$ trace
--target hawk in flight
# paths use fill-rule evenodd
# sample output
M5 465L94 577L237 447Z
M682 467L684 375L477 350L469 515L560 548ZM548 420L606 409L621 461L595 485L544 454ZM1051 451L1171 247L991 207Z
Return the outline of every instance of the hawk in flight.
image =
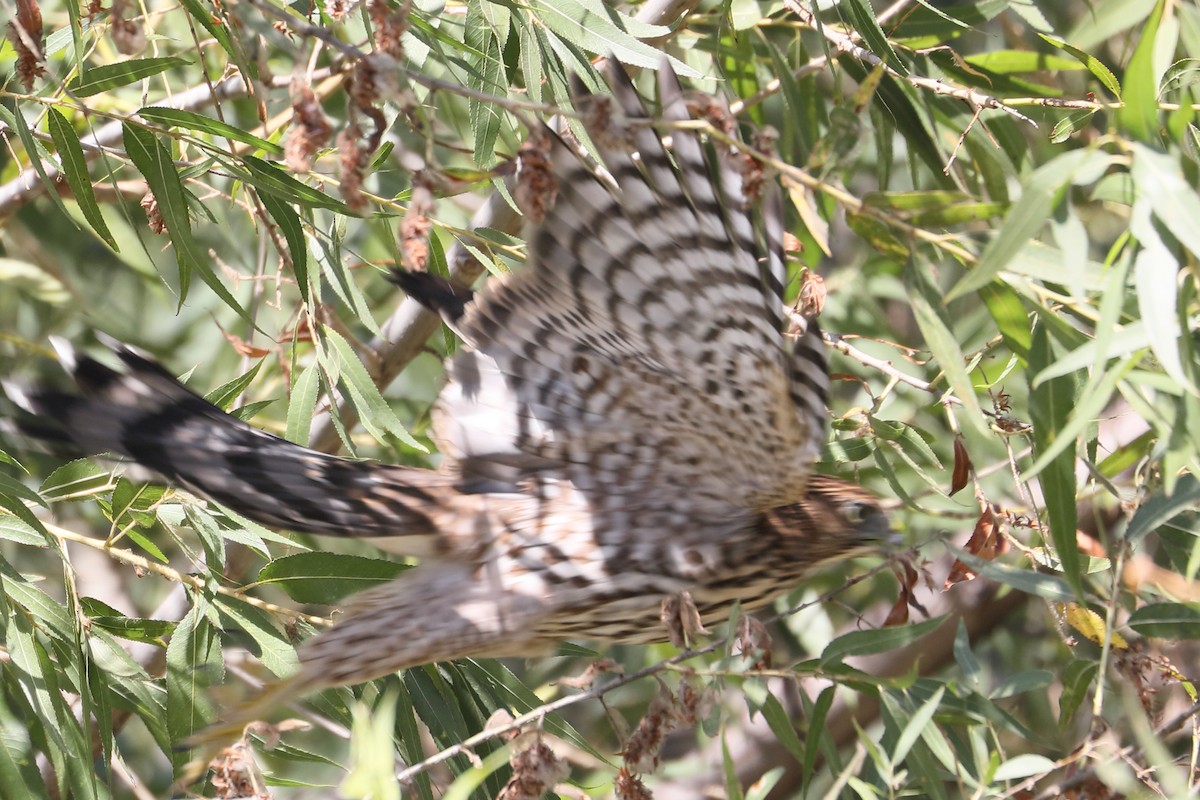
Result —
M86 453L111 452L152 470L170 482L272 527L324 535L362 537L421 561L418 568L357 596L336 625L303 645L300 672L280 685L291 694L370 679L410 666L463 657L530 656L567 639L633 643L666 640L662 600L686 594L703 624L722 622L735 601L748 611L764 606L818 568L877 547L887 526L872 498L848 483L811 474L826 431L827 368L816 320L783 317L784 263L779 197L770 191L761 215L751 215L732 151L678 125L665 141L621 68L611 69L612 98L593 96L575 82L581 109L589 109L600 169L549 133L555 201L530 228L526 266L476 297L441 286L429 276L399 272L394 280L440 311L466 343L448 362L449 377L434 411L434 433L444 459L436 471L331 457L270 435L214 408L153 361L118 346L119 371L85 356L66 359L78 390L31 392L24 401L40 418L25 425L37 436L57 438ZM692 118L676 75L665 65L659 72L660 119L678 123Z

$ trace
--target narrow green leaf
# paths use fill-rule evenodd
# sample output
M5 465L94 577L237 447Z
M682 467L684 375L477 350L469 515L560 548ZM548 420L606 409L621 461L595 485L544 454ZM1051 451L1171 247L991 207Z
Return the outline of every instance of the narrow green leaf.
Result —
M134 59L127 61L90 68L69 82L67 87L70 92L79 97L88 97L102 92L121 87L166 71L172 68L189 65L190 61L176 57L153 57L155 58Z
M1098 672L1098 666L1095 662L1079 659L1071 661L1062 673L1061 683L1063 688L1059 701L1059 727L1064 727L1069 724L1075 713L1089 692Z
M312 550L292 537L271 530L239 514L224 506L217 506L222 513L218 516L214 516L225 540L245 545L266 558L271 557L265 543L270 540L291 550L307 551Z
M165 648L169 637L175 631L176 623L168 621L134 618L113 615L103 616L89 614L88 621L92 628L106 631L116 637L129 641Z
M903 192L873 192L864 197L864 205L869 208L902 212L907 221L917 226L950 226L993 217L1003 213L1008 204L997 202L981 202L961 192L942 190Z
M111 247L115 250L119 249L101 214L88 173L87 164L80 141L74 129L62 114L56 108L50 107L47 110L47 121L49 130L62 163L62 171L85 218L97 234Z
M481 3L476 0L467 4L467 20L465 28L467 43L480 53L473 61L474 69L468 76L470 88L487 94L502 96L506 91L506 81L501 49L502 45L493 29L482 22L483 12ZM494 151L502 120L499 110L493 103L484 102L471 98L468 103L474 140L474 159L476 164L486 166L494 163L496 156Z
M1151 429L1112 452L1097 464L1099 471L1105 477L1111 479L1131 468L1149 454L1150 448L1157 438Z
M778 783L785 773L784 767L779 766L771 769L761 775L746 789L745 800L767 800L772 790Z
M249 370L206 393L203 398L213 405L227 412L232 404L246 389L257 375L264 362L259 359Z
M124 536L141 550L163 564L167 564L170 560L154 542L141 531L135 528L125 530Z
M284 556L266 564L257 576L258 583L279 585L290 597L299 602L332 605L350 595L395 578L412 566L388 560L324 552L312 552Z
M804 763L804 747L793 725L791 718L776 697L768 692L760 710L777 740L798 763Z
M947 40L951 40L979 27L1002 12L1009 10L1010 4L1004 0L979 0L975 2L950 6L925 0L919 0L919 5L904 15L896 34L897 39L912 49L930 48ZM942 6L953 9L953 16L947 13Z
M1033 172L1026 182L1019 201L1013 203L1007 216L988 244L978 262L946 295L946 302L961 298L989 283L1043 227L1066 187L1077 172L1094 167L1098 162L1109 162L1110 156L1094 150L1071 150L1053 159Z
M1077 599L1070 587L1063 579L1048 573L1019 568L997 561L986 561L965 552L960 552L958 556L970 569L986 579L1007 585L1029 594L1051 600L1069 602Z
M292 386L291 399L288 410L285 436L288 440L304 446L308 445L313 414L318 396L319 380L317 364L311 364L299 373Z
M939 469L943 468L940 461L923 436L913 427L904 423L892 422L899 434L896 440L897 444L901 446L903 451L914 451L920 454L925 461ZM874 418L872 418L872 427L874 427Z
M1003 49L974 55L964 56L963 60L969 65L999 74L1014 74L1045 71L1061 72L1085 69L1085 65L1074 59L1028 50Z
M242 176L245 180L264 192L271 192L284 201L297 203L305 207L329 209L350 216L359 216L342 202L307 185L289 175L276 165L252 156L245 156L242 162L248 173Z
M1058 676L1047 670L1024 670L1013 675L1006 677L994 688L988 693L988 697L993 700L1003 699L1033 692L1038 692L1056 683Z
M942 779L947 772L951 773L960 768L954 750L939 726L932 724L923 727L921 739L925 747L916 747L910 751L906 763L913 773L913 781L909 784L921 786L923 792L927 792L929 800L950 800L951 795L947 790L949 784ZM934 758L943 765L934 764Z
M496 702L516 714L523 714L543 705L543 700L501 661L486 659L477 660L465 659L459 663L465 674L470 680L486 685L488 692L496 697ZM601 762L612 764L612 754L600 750L574 727L557 716L552 715L545 718L544 725L551 732L594 756ZM597 659L598 653L576 646L569 655L582 658ZM557 655L568 655L560 651Z
M890 651L904 647L926 636L942 624L947 619L946 614L922 622L900 627L855 631L843 635L830 642L821 654L820 661L823 667L840 662L850 656L868 655Z
M38 639L33 626L34 617L23 612L10 615L5 628L6 638L5 644L10 665L6 668L25 678L23 687L29 694L29 700L35 709L37 718L48 735L48 744L61 752L66 744L62 726L64 721L58 698L56 674L42 644Z
M1056 452L1039 475L1053 543L1067 580L1078 595L1082 596L1081 560L1076 545L1077 522L1076 518L1075 449L1070 445L1074 440L1062 435L1076 401L1073 376L1060 376L1031 387L1030 402L1030 415L1034 430L1034 451L1037 456L1052 449ZM1055 357L1045 324L1040 324L1034 329L1029 360L1029 374L1036 375L1052 363ZM1068 439L1067 444L1058 444L1059 437Z
M944 311L950 298L941 301L920 265L913 264L905 271L906 283L909 288L909 299L918 325L928 346L945 376L947 382L963 405L967 424L986 436L987 428L974 385L966 369L964 356L956 338L937 309Z
M1049 136L1050 143L1060 144L1066 141L1076 132L1085 128L1097 112L1093 109L1085 109L1072 112L1055 124Z
M1119 125L1130 133L1133 138L1143 142L1158 141L1158 88L1154 73L1154 60L1155 42L1166 4L1166 0L1158 0L1148 20L1140 28L1138 41L1125 72L1121 92L1123 104L1117 111L1116 118Z
M521 23L518 27L518 32L520 43L519 54L523 84L532 102L547 102L543 93L547 89L543 84L542 53L539 44L540 40L534 26Z
M254 78L259 78L254 60L245 65L239 58L239 48L235 47L225 26L215 19L211 10L202 6L198 0L181 0L181 4L191 18L205 29L220 45L230 57L233 62L239 64L242 74Z
M389 691L394 691L397 697L394 706L396 717L395 730L398 735L401 754L407 763L416 763L424 758L422 734L418 725L410 694L403 680L389 681ZM421 800L433 800L432 784L428 773L421 773L413 777L413 784Z
M945 692L945 687L941 686L913 713L904 727L892 748L891 759L893 763L901 763L917 741L921 739L926 727L930 725L934 715L938 710L940 703Z
M1146 146L1134 143L1131 148L1133 155L1130 171L1134 185L1138 187L1139 199L1144 198L1153 210L1154 214L1180 243L1194 254L1200 254L1200 231L1194 223L1194 214L1200 215L1200 196L1181 171L1179 162L1166 154L1157 152Z
M853 232L884 256L898 262L908 261L911 251L907 243L898 236L890 225L871 215L847 212L846 217L846 222Z
M61 307L77 302L75 298L67 289L61 280L42 266L25 261L0 257L0 284L4 285L7 291L18 293L50 305ZM0 461L14 463L8 456L0 455Z
M32 529L41 533L47 544L57 545L57 540L48 533L40 521L31 511L22 498L30 498L36 503L45 507L46 503L35 493L27 487L4 472L0 472L0 507L7 510Z
M169 152L152 133L130 123L125 123L123 127L125 149L134 164L147 180L167 228L167 232L174 247L180 275L180 304L185 300L192 273L198 274L217 296L246 321L253 325L253 321L213 272L207 258L202 255L192 236L190 219L184 189Z
M350 756L346 775L339 786L337 796L346 800L401 800L401 789L395 777L393 731L395 720L395 704L391 695L384 695L370 712L363 702L356 703L354 707L354 721L350 736Z
M0 539L11 541L24 546L46 548L47 544L45 537L27 523L15 517L0 514Z
M47 797L46 787L37 769L37 756L29 736L29 717L10 707L5 693L0 693L0 731L5 732L0 737L0 782L12 796L40 800Z
M1145 606L1137 610L1130 616L1129 626L1143 636L1167 639L1200 639L1200 609L1180 603L1158 603Z
M77 499L94 495L99 492L105 491L113 485L112 474L110 470L103 469L90 459L76 459L55 469L43 482L39 488L39 493L47 500L53 501ZM40 503L45 502L36 495L31 492L22 496Z
M152 525L156 518L148 511L154 504L160 501L166 492L166 487L134 482L123 477L118 479L117 484L113 492L110 512L115 528L120 529L134 522L145 527Z
M879 24L869 3L864 0L844 0L838 7L846 11L854 28L862 37L867 48L901 75L907 75L908 69L896 54Z
M291 205L270 192L260 192L259 197L264 207L283 234L287 245L293 273L302 299L307 303L312 304L312 291L308 270L308 250L300 220Z
M1195 475L1184 475L1177 480L1173 492L1168 495L1164 493L1157 493L1142 504L1134 514L1125 531L1125 538L1134 548L1149 533L1164 525L1185 511L1194 510L1200 503L1200 482Z
M996 323L1006 345L1023 363L1027 363L1032 334L1028 313L1021 301L1019 295L1008 286L1000 283L993 283L982 287L978 291L979 297Z
M721 745L723 774L725 781L725 797L729 800L744 800L741 784L737 774L737 770L729 750L726 737L726 730L722 729L720 737Z
M314 240L320 247L317 260L331 288L338 297L351 311L357 321L378 337L384 337L373 317L372 304L368 302L349 267L347 260L341 256L341 241L345 231L346 217L338 217L334 222L334 237L319 237Z
M256 417L261 411L275 402L273 399L268 399L247 403L230 410L230 415L237 419L248 422Z
M1033 464L1023 472L1023 478L1029 479L1041 474L1053 460L1057 459L1065 450L1073 459L1076 440L1098 421L1106 405L1116 390L1117 386L1141 360L1137 355L1127 357L1103 373L1099 380L1088 384L1085 392L1079 392L1080 401L1069 410L1069 417L1055 433L1052 441L1047 442L1040 448L1035 447L1036 458ZM1074 396L1074 375L1062 375L1048 380L1063 380L1072 386L1071 392ZM1033 379L1032 386L1043 387L1048 381L1040 379L1040 374Z
M295 648L272 622L270 618L264 611L236 598L219 595L214 600L214 605L223 620L222 627L229 627L226 623L230 620L239 629L247 634L259 648L258 656L262 663L277 677L285 677L296 672L299 663Z
M916 502L903 486L890 461L886 456L885 452L891 452L889 448L877 447L873 452L873 460L888 484L891 490L904 504L916 507Z
M1172 251L1164 244L1150 220L1149 203L1140 197L1133 207L1130 219L1130 231L1138 240L1140 247L1134 261L1134 281L1139 312L1153 351L1165 373L1180 386L1192 391L1196 390L1184 369L1180 354L1180 338L1182 331L1178 309L1178 276L1180 265Z
M837 439L827 444L828 460L835 463L842 462L859 461L870 456L873 451L873 441L866 437L848 437L843 439Z
M221 565L225 563L225 540L222 531L211 514L202 506L187 503L183 507L184 517L189 525L195 532L205 552L205 561L211 571L218 571Z
M801 773L804 787L807 787L809 782L816 772L815 767L817 758L823 747L831 747L832 743L825 722L838 688L835 684L823 689L818 696L808 717L804 757L802 761L803 768Z
M476 793L493 774L507 766L509 755L505 750L501 748L476 761L477 765L473 765L456 775L452 784L446 788L440 800L468 800L473 797L490 796L491 793L485 791L481 794Z
M1058 374L1065 374L1090 367L1091 371L1084 391L1088 392L1100 381L1109 360L1148 346L1148 339L1144 335L1144 326L1141 322L1125 327L1121 326L1131 259L1123 254L1109 269L1101 292L1094 338L1057 361L1056 365L1034 377L1034 384ZM1136 339L1129 334L1136 328L1140 328L1143 335L1142 339ZM1133 344L1129 339L1134 339L1138 344Z
M30 582L7 579L5 584L10 600L26 609L30 616L37 619L39 631L48 635L53 639L61 642L72 641L75 635L75 622L70 609L65 606L61 600L52 597Z
M403 679L412 697L415 709L433 737L442 747L448 747L468 737L471 733L449 686L434 664L404 671Z
M27 121L18 104L11 112L0 103L0 117L15 129L30 162L38 176L47 195L65 217L70 217L59 195L54 182L48 174L42 158L49 160L44 147L34 138Z
M571 44L595 55L612 55L624 63L656 70L663 54L637 38L658 38L670 34L670 29L663 26L645 24L604 5L600 0L534 0L529 4L533 14L549 29ZM693 68L673 57L668 57L672 66L680 76L695 78L701 76Z
M260 150L275 155L283 155L283 147L229 124L196 112L164 107L148 106L142 108L137 112L144 120L168 127L177 127L208 134L248 144Z
M426 448L414 439L385 400L349 344L341 335L331 328L322 326L323 339L329 344L328 354L333 360L333 366L359 412L362 424L374 436L382 441L390 433L407 445L421 452L428 452Z
M224 679L224 670L219 637L205 613L207 602L201 595L195 595L195 603L180 622L168 645L166 654L167 728L173 743L181 742L216 719L216 710L207 694L208 688ZM174 750L171 754L172 763L177 772L192 758L186 750Z
M1076 59L1094 75L1112 94L1118 101L1121 97L1120 85L1112 71L1102 62L1093 56L1057 38L1041 33L1037 33L1042 39L1052 46L1068 53Z

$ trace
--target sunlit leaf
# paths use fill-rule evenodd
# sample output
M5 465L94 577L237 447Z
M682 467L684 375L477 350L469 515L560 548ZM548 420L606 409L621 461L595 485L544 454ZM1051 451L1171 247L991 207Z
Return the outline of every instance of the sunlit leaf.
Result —
M1126 68L1120 95L1123 102L1116 115L1117 120L1134 138L1146 143L1158 139L1158 87L1154 74L1154 57L1156 41L1167 0L1158 0L1147 22L1140 27L1136 46Z
M1129 626L1143 636L1167 639L1200 639L1200 609L1181 603L1158 603L1139 608L1129 618Z
M1039 475L1052 538L1066 578L1078 595L1083 595L1079 554L1076 545L1076 490L1074 466L1075 457L1074 438L1064 431L1076 404L1076 384L1072 376L1066 375L1047 380L1031 388L1030 415L1034 430L1035 454L1047 453L1045 466ZM1035 375L1051 363L1055 357L1045 325L1039 325L1034 329L1028 366Z
M1040 37L1049 44L1068 53L1076 59L1094 75L1112 94L1117 99L1121 98L1120 86L1114 74L1104 63L1097 58L1057 38L1039 32Z
M166 71L175 67L185 66L191 62L177 57L162 57L137 59L88 68L82 75L71 80L68 84L68 89L77 97L87 97L121 87Z
M94 231L111 247L115 250L119 249L101 214L92 186L82 146L73 128L63 115L55 107L47 108L47 117L48 127L62 162L62 171L85 218Z
M258 582L278 585L298 602L332 605L350 595L391 580L411 566L388 560L325 552L314 552L289 555L275 559L261 569L257 578Z

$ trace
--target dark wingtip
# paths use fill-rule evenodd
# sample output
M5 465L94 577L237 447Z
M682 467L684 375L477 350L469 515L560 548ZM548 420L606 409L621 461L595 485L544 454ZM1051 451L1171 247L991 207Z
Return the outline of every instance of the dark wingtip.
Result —
M121 380L121 374L96 360L88 356L81 356L72 364L68 365L69 372L82 390L93 393L100 393Z
M589 101L594 95L590 88L585 84L582 78L577 72L571 71L568 75L568 81L572 100L577 105Z
M66 393L37 388L30 390L5 381L3 387L11 408L6 419L0 420L0 434L28 440L22 443L33 450L41 450L71 456L78 454L72 446L74 440L59 421L80 398Z
M442 316L452 322L458 320L474 297L474 292L469 288L461 286L444 277L421 271L413 271L396 268L390 272L388 279L424 307Z

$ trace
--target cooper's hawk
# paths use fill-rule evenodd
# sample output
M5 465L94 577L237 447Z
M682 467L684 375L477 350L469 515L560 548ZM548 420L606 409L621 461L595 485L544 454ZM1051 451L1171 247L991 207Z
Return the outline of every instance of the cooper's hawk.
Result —
M325 535L366 537L421 561L419 568L357 597L336 626L304 645L301 673L286 683L292 693L365 680L421 663L470 656L528 656L567 638L642 643L667 638L659 614L663 598L687 592L705 624L721 622L736 600L748 611L763 606L821 565L874 547L886 526L871 498L848 484L809 474L825 434L826 364L815 320L786 335L782 312L785 275L779 207L771 202L756 224L727 147L706 147L696 133L675 128L666 147L624 72L612 70L613 102L578 92L605 130L592 129L607 176L603 178L555 136L549 153L557 199L530 232L528 264L477 299L431 293L428 282L410 274L396 277L445 312L467 343L449 363L449 380L435 408L435 436L445 459L437 471L344 460L301 447L251 427L208 404L155 363L120 347L121 372L82 356L70 365L81 394L42 391L29 396L39 436L59 436L85 452L112 452L152 469L167 480L270 526ZM659 71L662 120L690 119L681 87L669 67Z

